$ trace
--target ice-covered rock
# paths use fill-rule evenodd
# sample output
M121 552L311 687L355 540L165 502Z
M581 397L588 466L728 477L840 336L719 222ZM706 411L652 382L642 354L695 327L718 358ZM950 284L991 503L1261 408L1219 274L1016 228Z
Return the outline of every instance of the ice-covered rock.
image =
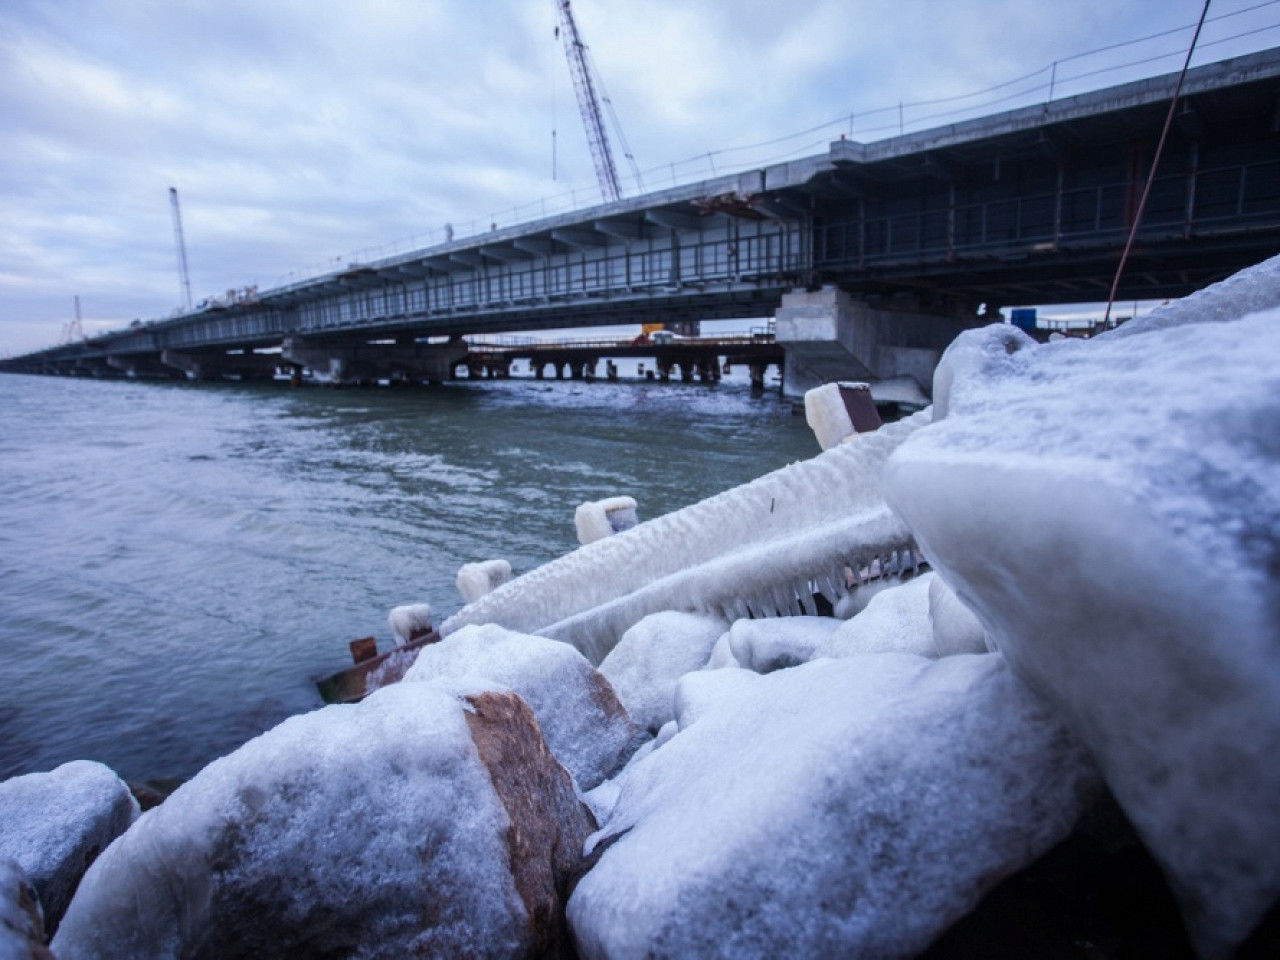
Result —
M402 683L377 692L359 704L329 707L290 719L209 766L140 820L102 855L87 874L52 945L61 960L99 958L360 957L553 955L559 941L559 895L579 868L583 841L592 824L567 774L548 752L529 707L514 695Z
M82 876L99 854L137 818L140 810L127 785L112 770L100 763L82 760L66 763L51 771L15 777L0 784L0 858L12 858L33 884L41 900L45 925L50 932L56 929Z
M460 567L456 576L456 585L465 603L473 603L512 578L512 569L510 563L504 559L492 559L485 561L465 564Z
M778 669L794 666L812 659L820 648L845 622L831 617L811 616L737 620L729 630L728 641L730 651L736 664L759 673L768 673Z
M728 621L714 615L666 611L649 615L627 630L600 665L600 671L608 680L633 721L641 728L654 732L674 717L673 699L676 681L684 674L707 665L713 646L729 627Z
M585 791L591 789L618 767L633 743L635 728L608 681L574 648L558 641L518 633L493 625L463 629L440 642L425 647L404 677L405 684L417 681L437 682L468 678L487 690L486 684L517 693L530 705L550 749Z
M816 650L817 656L844 657L872 653L898 652L933 658L940 655L934 639L933 625L929 615L929 589L935 574L927 573L900 585L893 586L876 594L864 609L850 620L841 622L839 627Z
M7 960L55 960L44 944L45 934L40 901L35 889L16 861L0 857L0 958Z
M741 666L733 656L728 633L727 631L716 641L704 669L719 669L725 667L737 667Z
M1227 319L1277 296L1280 259L1273 259L1117 335L1008 352L990 329L963 334L953 349L970 357L952 385L949 415L901 447L885 471L889 498L917 534L921 545L1017 672L1057 706L1095 753L1114 794L1169 876L1201 953L1222 956L1243 939L1280 895L1280 586L1280 310Z
M990 649L982 624L941 577L935 575L930 580L928 592L928 610L933 632L934 642L940 656L959 653L977 653Z
M569 920L580 952L585 958L673 957L906 957L916 955L1002 877L1022 867L1067 834L1095 788L1096 776L1079 745L1033 694L1012 678L998 655L952 657L936 662L889 653L852 660L819 660L763 676L740 670L702 671L681 679L682 692L697 688L701 709L686 712L680 732L629 770L609 822L590 842L604 853L578 885L569 902Z
M432 627L432 608L428 603L413 604L397 606L390 611L388 617L388 624L398 644L404 645L430 631Z

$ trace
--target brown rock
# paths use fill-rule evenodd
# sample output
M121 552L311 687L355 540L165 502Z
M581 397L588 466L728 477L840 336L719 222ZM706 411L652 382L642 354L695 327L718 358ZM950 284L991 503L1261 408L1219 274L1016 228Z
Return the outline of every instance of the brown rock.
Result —
M0 858L0 956L8 960L54 960L53 954L44 946L44 923L40 902L34 887L15 861Z
M531 931L529 955L540 957L573 957L563 909L572 886L584 869L583 844L596 825L588 809L578 799L569 775L547 748L531 709L515 694L487 692L467 698L475 710L466 717L472 737L510 819L507 835L512 876L528 914Z
M562 906L581 866L583 842L595 824L577 798L572 779L546 746L532 710L516 694L406 682L380 690L357 705L333 706L291 718L203 770L147 814L101 855L85 877L51 946L66 960L160 960L180 955L191 960L300 960L354 957L377 960L423 957L515 958L568 956Z

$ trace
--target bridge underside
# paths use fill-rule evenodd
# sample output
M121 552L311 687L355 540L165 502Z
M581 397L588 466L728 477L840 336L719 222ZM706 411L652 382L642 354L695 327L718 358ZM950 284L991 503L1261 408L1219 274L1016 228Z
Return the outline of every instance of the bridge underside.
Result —
M188 315L2 362L0 368L36 372L79 370L112 376L123 364L137 375L169 356L180 370L263 370L267 362L243 358L246 350L289 347L290 355L339 371L347 361L374 369L398 348L473 334L724 318L774 318L793 291L822 292L833 320L831 344L844 337L848 375L885 376L888 369L908 368L922 382L929 360L959 328L978 320L978 307L1103 301L1137 208L1169 102L1174 78L1165 76L875 143L835 142L824 154L554 217L343 270L238 302L210 304ZM1280 50L1272 50L1191 70L1118 296L1125 300L1182 296L1280 250ZM810 323L790 347L832 369Z

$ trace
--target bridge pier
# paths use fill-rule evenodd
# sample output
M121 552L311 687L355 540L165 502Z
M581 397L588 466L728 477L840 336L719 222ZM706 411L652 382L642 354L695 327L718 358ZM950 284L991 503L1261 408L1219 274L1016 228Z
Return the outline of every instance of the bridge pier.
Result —
M328 342L294 337L285 340L281 356L282 361L308 368L338 384L391 379L437 383L453 378L456 367L468 357L468 347L461 338L455 336L445 343L403 343L385 344Z
M840 380L872 381L909 376L926 396L931 388L933 371L945 347L963 330L978 323L976 317L965 317L958 311L932 311L913 303L878 303L873 306L831 285L815 291L794 290L784 295L776 316L776 341L786 351L782 395L796 399L819 384Z
M238 354L220 353L189 353L166 350L160 354L161 364L182 372L191 380L213 380L229 377L244 379L272 379L281 359L276 355L265 355L247 351Z
M142 379L172 379L178 376L177 372L161 362L159 354L118 354L106 356L106 362L109 367L129 378Z

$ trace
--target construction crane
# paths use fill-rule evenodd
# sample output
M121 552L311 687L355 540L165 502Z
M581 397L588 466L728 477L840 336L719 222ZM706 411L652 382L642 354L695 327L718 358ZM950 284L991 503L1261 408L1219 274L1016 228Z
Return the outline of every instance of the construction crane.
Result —
M563 44L603 199L607 202L619 200L622 191L600 108L600 99L608 106L625 155L630 162L639 185L639 173L607 96L597 97L597 88L603 93L603 88L591 67L588 53L570 8L570 0L554 0L560 21L556 31Z
M86 340L82 320L81 305L79 295L74 295L74 307L75 319L64 324L62 330L64 344Z
M178 260L179 276L185 309L191 312L193 305L187 258L183 233L178 195L176 188L170 186L169 190Z

